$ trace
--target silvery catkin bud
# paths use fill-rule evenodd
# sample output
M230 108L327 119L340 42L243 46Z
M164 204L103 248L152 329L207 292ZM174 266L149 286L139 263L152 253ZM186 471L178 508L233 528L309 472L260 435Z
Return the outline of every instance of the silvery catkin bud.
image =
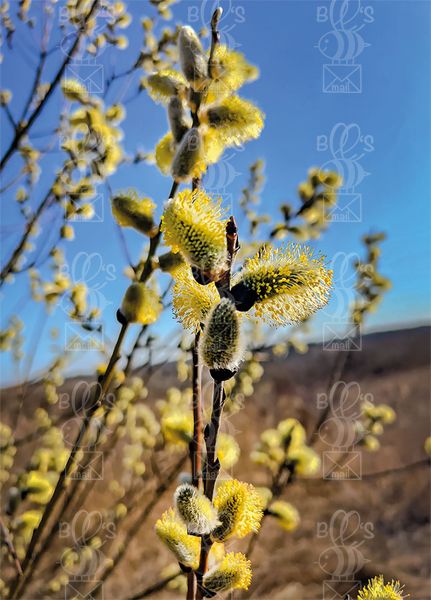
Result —
M199 167L199 163L201 162L203 146L200 134L197 128L192 128L184 135L174 157L172 165L172 175L176 182L186 181L194 175L194 170Z
M234 375L242 358L243 352L241 340L239 317L234 304L229 298L224 298L210 312L206 321L203 334L200 345L200 353L203 360L208 367L214 379L219 380L223 380L228 379Z
M173 137L176 143L180 142L185 134L189 129L191 125L191 121L186 112L183 103L180 98L174 96L169 100L168 113L169 122Z
M185 482L177 488L174 497L175 506L179 515L187 527L188 533L199 535L209 534L219 523L217 517L217 513L210 500L205 496L195 487Z
M196 90L199 89L208 77L208 61L206 57L200 41L196 33L192 27L188 26L182 26L178 36L178 42L179 60L182 71L186 78Z

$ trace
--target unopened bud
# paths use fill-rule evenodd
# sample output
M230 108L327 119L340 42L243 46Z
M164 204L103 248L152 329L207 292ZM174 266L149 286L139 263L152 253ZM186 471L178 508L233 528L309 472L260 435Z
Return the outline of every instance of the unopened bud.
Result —
M195 89L199 89L207 78L208 72L208 61L206 57L200 41L195 31L189 26L183 26L180 30L178 37L178 42L179 60L183 73L186 78L192 85Z
M174 157L172 165L172 175L175 181L186 181L196 174L196 169L199 169L199 164L202 160L202 153L203 147L200 134L197 128L192 128L184 135Z
M189 533L201 535L210 533L219 522L217 518L217 513L210 500L205 496L195 487L185 482L177 488L174 497L176 509L179 515L186 525Z
M235 306L231 300L227 298L223 298L218 305L213 308L206 321L203 335L201 339L200 350L202 358L208 368L215 372L212 376L217 379L217 371L222 371L226 370L235 372L242 358L243 353L241 341L239 317L236 311Z
M169 100L168 111L168 116L171 129L175 142L179 143L185 134L189 129L191 124L188 116L184 108L183 102L178 97L174 96Z

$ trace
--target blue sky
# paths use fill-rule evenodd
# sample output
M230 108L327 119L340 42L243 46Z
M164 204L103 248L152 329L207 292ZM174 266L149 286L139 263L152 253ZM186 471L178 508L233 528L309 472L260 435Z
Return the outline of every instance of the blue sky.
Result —
M402 327L426 322L429 316L430 198L430 72L430 3L426 1L337 2L244 0L237 2L220 2L225 10L221 25L222 39L243 52L262 71L259 80L243 88L240 94L256 102L266 114L265 128L260 139L225 155L220 166L208 173L207 184L214 192L221 193L234 214L238 214L240 191L246 182L248 166L259 157L266 161L266 183L262 198L262 211L275 215L280 202L296 201L296 185L303 180L310 165L333 165L334 156L351 186L343 191L343 202L353 201L354 213L349 222L334 222L315 246L335 262L337 288L331 303L318 317L310 335L320 339L325 322L341 325L346 318L352 280L349 271L342 276L343 266L361 251L360 236L370 231L385 230L389 236L383 247L381 272L392 279L393 287L367 325L368 330ZM106 191L102 186L96 210L104 213L102 222L77 223L75 240L65 246L69 262L74 265L77 279L83 276L83 264L90 265L90 278L97 298L103 302L107 339L113 339L117 328L112 318L128 281L123 277L124 257L109 209ZM5 286L2 301L2 327L17 304L25 322L29 349L36 338L42 337L31 366L35 374L50 358L51 343L46 334L54 324L62 333L67 325L66 311L60 306L50 317L40 337L43 309L20 300L28 295L28 277L20 275L12 286ZM137 147L150 151L167 129L165 112L143 93L127 104L127 117L123 125L125 150L132 154ZM6 50L1 72L1 87L13 91L12 113L17 117L23 105L31 79L34 42L28 34L13 52ZM155 167L143 164L123 167L109 180L114 189L134 187L157 202L159 212L169 190L169 179L160 175ZM121 53L106 50L97 61L106 77L127 67L139 51L141 36L140 18L154 11L145 0L127 1L133 21L127 32L130 47ZM15 187L2 200L2 264L9 255L19 230L20 217L13 200ZM208 20L216 2L184 2L173 6L174 20L200 28ZM30 202L37 207L51 180L53 171L61 160L61 153L55 149L42 161L42 173ZM132 98L142 72L114 85L106 102ZM330 85L331 72L344 77L350 70L355 86L361 73L360 93L336 93ZM55 94L32 133L43 133L64 105L60 94ZM143 240L132 231L126 235L131 255L138 256ZM16 376L6 355L2 359L3 381L12 381ZM58 48L49 58L46 81L63 56ZM77 371L95 363L97 356L80 356L74 364ZM2 112L2 155L12 131ZM174 326L169 313L162 318L161 333L166 334ZM52 46L59 45L62 35L57 27ZM4 184L19 163L11 161ZM48 138L37 138L34 143L41 148ZM50 228L49 218L41 222L45 232ZM349 64L339 62L341 55ZM42 3L35 3L35 13ZM332 132L332 147L328 142Z

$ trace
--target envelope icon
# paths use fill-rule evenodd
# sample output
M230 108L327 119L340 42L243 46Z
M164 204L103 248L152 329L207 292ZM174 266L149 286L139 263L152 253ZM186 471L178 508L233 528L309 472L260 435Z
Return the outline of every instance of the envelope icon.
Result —
M103 194L96 194L93 198L85 201L85 203L91 205L93 209L93 214L91 219L85 218L78 213L71 216L68 220L71 221L76 221L85 223L88 222L97 222L99 223L104 221L104 201Z
M324 581L323 588L323 600L349 600L354 598L357 594L360 582L358 581L348 581L344 580L340 581L332 580ZM337 590L344 590L340 591ZM354 594L355 596L351 595Z
M75 581L71 580L73 581L69 581L65 588L65 600L96 600L96 597L103 600L103 589L102 582L96 581L91 581L91 587L90 591L83 591L79 590L81 581Z
M327 216L328 220L339 222L362 222L362 195L358 193L340 194L338 196L337 204L328 212Z
M362 347L362 340L361 335L358 336L356 325L349 323L325 323L323 330L323 350L334 351L361 351ZM344 328L345 333L343 338L340 338L340 329L342 332Z
M96 451L88 451L83 453L81 460L76 462L76 468L69 478L73 479L86 480L103 480L103 453Z
M104 70L103 65L97 64L93 62L80 61L68 65L66 73L66 78L76 79L84 86L89 94L104 94Z
M328 480L360 480L362 471L362 456L360 452L356 451L351 451L340 456L340 451L327 451L323 453L323 462L322 466L323 474L323 479Z
M81 323L69 322L65 324L65 348L69 351L81 351L79 352L94 350L101 352L103 349L103 334L102 336L101 324L96 323L92 323L92 328L95 330L89 331L83 328Z
M361 93L362 89L362 66L360 65L325 64L323 67L323 93Z

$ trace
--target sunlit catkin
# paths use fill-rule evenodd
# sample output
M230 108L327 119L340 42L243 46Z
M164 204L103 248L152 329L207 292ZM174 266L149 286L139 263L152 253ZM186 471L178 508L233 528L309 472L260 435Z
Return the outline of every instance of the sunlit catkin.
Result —
M252 485L235 480L228 480L221 483L218 487L214 501L214 505L217 509L221 525L214 529L211 535L214 541L224 541L234 536L241 538L252 532L257 532L260 527L261 520L263 516L263 502L261 497Z
M192 265L211 275L215 276L224 269L227 255L225 225L222 216L220 202L215 202L201 190L186 190L179 193L175 198L168 201L165 208L162 221L162 229L165 241L176 252L180 251L186 260Z
M252 258L246 261L243 269L234 277L232 291L238 311L246 311L253 307L256 315L261 319L273 325L284 325L299 322L309 317L328 302L332 281L332 272L325 267L323 256L314 259L312 249L294 244L290 244L285 247L278 249L267 246L262 249Z
M179 562L186 567L197 568L199 561L200 541L198 537L188 535L186 527L176 516L174 510L169 508L156 523L155 528L157 534L161 540L173 553Z
M172 69L165 69L153 74L152 74L142 81L142 86L146 88L150 96L155 102L166 103L169 101L172 96L181 95L186 87L187 83L182 74Z
M225 555L221 562L206 573L203 578L203 585L206 590L216 593L236 589L242 589L247 590L251 582L251 563L244 554L231 552Z
M183 73L194 89L198 90L207 79L208 75L208 60L206 57L200 41L195 31L189 26L184 26L180 28L178 39L179 62Z
M403 593L403 586L397 581L392 580L391 582L385 583L382 575L374 577L367 585L360 590L357 597L357 600L403 600L405 597Z
M174 273L175 281L173 289L173 310L176 317L182 324L184 328L194 331L199 330L201 325L205 320L211 308L219 302L219 295L214 283L203 286L196 282L188 266L184 265Z
M235 306L231 300L227 298L223 298L210 312L205 323L204 329L200 344L200 354L203 361L211 371L226 370L234 372L237 368L243 357L243 350L241 340L240 325L239 316L236 311Z
M214 527L218 524L217 514L210 500L205 496L195 487L185 482L177 488L174 497L175 506L178 513L185 524L189 533L201 535L210 533Z
M202 112L201 121L215 130L220 138L226 146L233 146L240 145L247 141L258 138L263 127L263 123L264 115L255 105L248 101L236 96L230 96L214 106L210 106L207 110Z

